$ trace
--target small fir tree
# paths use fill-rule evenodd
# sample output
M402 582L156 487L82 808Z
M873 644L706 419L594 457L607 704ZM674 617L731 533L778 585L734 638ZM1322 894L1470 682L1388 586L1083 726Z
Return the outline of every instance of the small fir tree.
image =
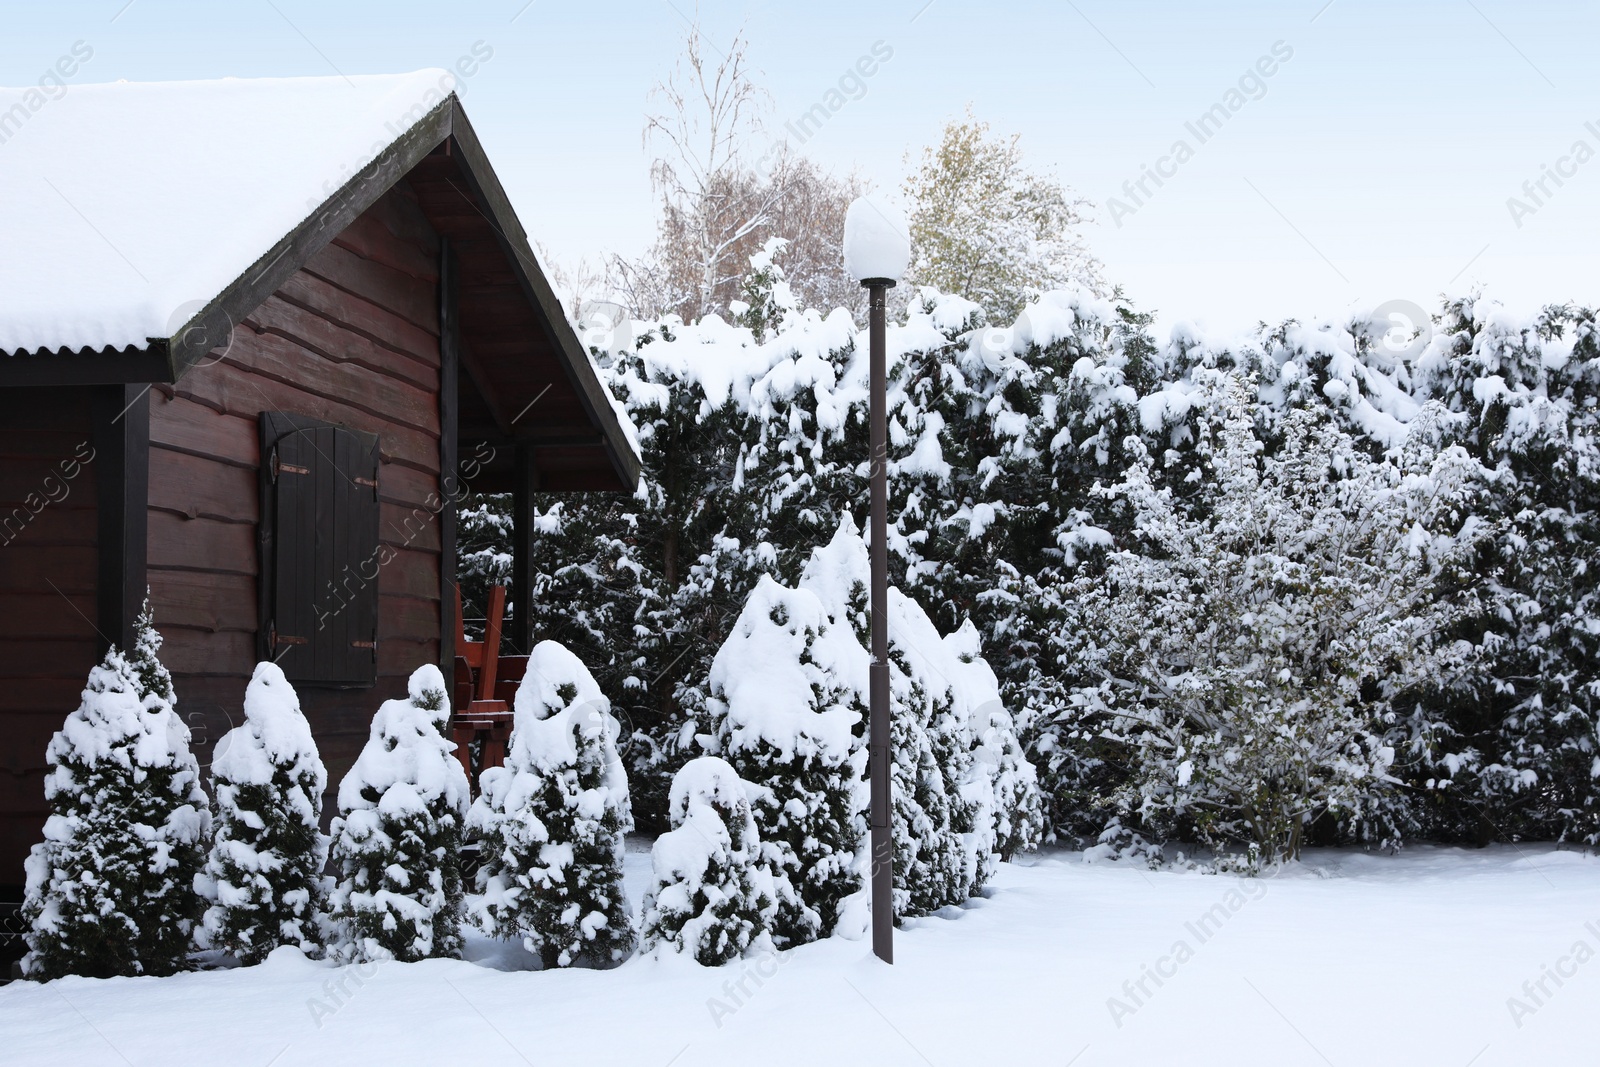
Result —
M172 973L184 968L202 904L193 884L204 857L211 817L185 726L174 711L170 678L158 658L160 643L147 603L138 621L133 659L113 648L91 672L80 704L47 747L46 798L51 808L43 841L29 856L23 915L29 926L23 970L30 978L51 979L71 973L96 977Z
M329 902L341 957L361 961L458 956L461 946L462 887L460 849L470 797L466 774L444 734L451 714L444 679L437 666L425 665L410 676L407 699L386 701L375 716L369 741L339 788L340 817L332 823L332 856L340 878Z
M994 829L994 849L998 860L1009 861L1020 853L1037 849L1045 830L1043 807L1036 770L1026 758L1011 715L1001 697L999 679L981 653L981 640L976 628L969 619L954 633L946 636L943 642L951 659L952 684L973 738L971 782L981 791L986 786L990 797L975 799L975 803L988 806Z
M730 765L720 758L705 756L689 761L674 778L669 809L673 829L657 839L652 849L653 882L644 903L643 936L646 948L663 945L688 954L705 966L721 965L769 942L768 929L777 909L771 872L761 861L761 842L744 783Z
M787 589L764 575L753 590L711 668L700 744L725 758L758 792L752 807L779 889L780 905L773 932L779 946L797 945L832 933L845 898L859 890L862 880L865 749L863 745L866 653L847 626L834 625L815 592ZM783 892L783 881L795 888L793 898Z
M516 938L548 968L584 965L609 968L630 957L638 940L622 882L624 835L632 826L627 777L616 750L618 726L597 683L580 661L562 645L546 640L535 647L515 699L515 723L506 765L483 772L481 794L470 811L469 824L481 836L483 861L478 878L485 931L502 938Z
M211 904L205 915L202 945L227 952L245 964L258 963L279 946L293 945L310 954L319 951L322 939L323 871L329 840L320 831L321 802L328 778L295 692L279 667L266 661L257 665L244 697L244 723L219 740L211 766L217 810L217 831L200 885Z

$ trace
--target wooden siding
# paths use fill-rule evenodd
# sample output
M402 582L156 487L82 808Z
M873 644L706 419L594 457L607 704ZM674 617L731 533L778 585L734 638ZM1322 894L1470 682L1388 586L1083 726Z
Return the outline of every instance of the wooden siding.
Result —
M43 787L45 751L50 738L77 704L89 671L98 658L96 619L97 540L96 471L93 457L90 390L61 388L0 389L0 680L0 871L0 886L14 888L22 884L22 864L30 847L39 840L46 811Z
M403 182L365 213L237 326L225 355L206 359L173 386L157 386L151 404L149 579L157 624L166 639L164 654L202 763L223 733L241 722L243 689L257 657L259 415L265 410L300 415L379 435L380 540L395 554L379 574L378 682L373 689L298 688L330 775L328 801L363 743L380 700L404 694L406 676L419 665L439 660L440 600L440 529L436 499L440 466L438 239Z

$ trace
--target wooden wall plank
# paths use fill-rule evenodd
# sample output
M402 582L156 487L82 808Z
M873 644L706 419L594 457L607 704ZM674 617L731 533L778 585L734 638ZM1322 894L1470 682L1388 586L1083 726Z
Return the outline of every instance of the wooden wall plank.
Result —
M437 281L436 249L430 251L394 233L374 211L369 211L334 239L334 243L368 259L419 278L433 282Z
M86 545L33 545L20 539L0 550L0 594L7 596L13 593L94 594L96 590L98 555L93 543Z
M309 273L383 310L396 315L437 337L439 330L436 284L365 258L337 244L330 244L309 261L305 268Z
M390 375L423 387L431 387L438 375L437 351L398 354L342 327L313 312L274 296L246 317L245 323L258 332L271 333L291 338L325 358L341 362L349 362Z
M342 399L384 421L408 426L437 437L437 414L431 392L353 363L338 363L322 357L291 339L272 333L259 333L242 326L224 364L240 363L258 374L319 396Z
M354 298L323 279L303 270L292 277L277 293L282 299L312 311L398 353L419 355L437 351L437 336L407 320L403 316L383 309L362 299Z
M181 626L209 632L232 631L254 634L256 629L256 580L254 576L153 568L150 572L151 605L160 629Z
M256 471L238 467L161 447L152 449L150 477L150 507L194 518L206 518L253 524L258 520L259 504Z
M149 516L150 566L152 570L181 569L255 575L257 570L255 529L253 525L202 518L190 519L186 516L152 509Z
M297 414L380 435L382 453L385 459L422 469L436 468L438 448L436 430L432 432L389 421L365 404L365 397L327 397L293 384L254 374L230 358L216 365L195 370L174 387L176 395L224 412L254 420L262 410Z
M170 388L157 387L153 401L152 444L254 469L259 461L259 442L255 419L219 411L212 407L173 393Z

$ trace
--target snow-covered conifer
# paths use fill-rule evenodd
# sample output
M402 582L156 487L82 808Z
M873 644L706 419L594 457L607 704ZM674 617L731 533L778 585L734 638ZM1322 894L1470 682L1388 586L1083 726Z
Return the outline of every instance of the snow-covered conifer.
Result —
M711 665L701 744L723 757L757 790L753 805L765 853L779 884L780 907L772 931L779 946L803 943L832 933L843 900L862 886L863 796L866 652L849 628L832 622L817 595L806 589L787 589L768 577L761 578ZM798 894L789 899L782 890L786 880Z
M321 805L328 778L294 689L278 666L266 661L257 665L244 697L244 722L219 740L211 766L216 805L216 831L207 865L197 884L212 903L205 913L202 946L226 951L245 964L259 963L278 946L294 945L309 953L321 949L324 893L322 873L328 854L328 839L320 830Z
M483 772L480 796L471 809L468 823L481 837L483 862L478 874L484 927L494 936L518 939L549 968L579 965L606 967L621 963L633 953L637 939L622 880L624 833L632 827L627 777L616 750L618 724L592 675L568 649L546 640L534 647L515 699L515 723L506 765Z
M47 747L46 799L51 807L43 841L28 858L24 916L29 925L24 971L30 977L49 979L68 974L99 976L172 973L184 968L202 903L193 884L204 857L210 817L186 727L174 711L170 679L158 658L160 643L147 605L138 622L134 659L130 661L114 648L91 672L80 703Z
M373 721L369 740L339 788L339 817L333 821L331 854L340 879L329 901L341 957L361 961L393 958L405 961L459 954L463 896L459 854L470 797L467 777L444 733L451 715L443 674L431 663L412 673L406 698L383 702Z
M701 964L713 966L725 963L768 941L768 930L777 910L772 873L762 862L761 842L744 783L730 765L718 757L704 756L689 761L674 777L670 798L670 816L673 829L657 838L652 850L653 882L644 903L643 936L646 948L663 944L692 955Z
M980 635L969 619L958 631L944 638L952 684L960 711L967 721L974 746L971 788L990 790L989 812L994 828L994 849L999 859L1009 861L1020 853L1036 849L1046 830L1036 768L1026 759L1012 716L1002 700L998 678L982 655Z

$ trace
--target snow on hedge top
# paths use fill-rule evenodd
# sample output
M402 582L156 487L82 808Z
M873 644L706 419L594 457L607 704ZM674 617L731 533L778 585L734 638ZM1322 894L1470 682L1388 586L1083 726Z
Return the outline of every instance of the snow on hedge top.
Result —
M841 517L840 525L828 543L814 548L802 571L799 586L817 595L831 619L854 630L863 638L867 633L867 615L871 584L870 556L860 531L850 513L846 511Z
M536 645L529 656L523 680L514 694L514 709L517 719L542 720L573 706L595 706L601 714L609 713L610 703L591 674L579 658L559 642L547 640Z
M38 89L0 89L0 116L24 116L0 151L0 200L6 204L6 226L0 230L0 353L20 350L145 347L150 338L168 338L449 94L454 81L448 71L425 70L403 75L76 85L57 98L43 97Z
M543 774L558 773L579 763L580 748L593 749L606 768L604 790L607 803L627 804L628 784L614 748L621 728L610 712L610 703L591 674L576 655L558 642L547 640L535 645L514 700L515 720L508 766L533 772L517 776L523 788Z
M91 766L114 761L129 770L156 768L188 771L198 779L197 765L188 748L190 732L168 702L155 695L141 701L132 671L121 653L112 648L103 663L92 668L78 708L68 716L48 745L48 758L54 770L46 781L47 800L73 785L74 775L69 763Z
M847 209L843 239L845 266L849 275L859 281L873 279L900 280L909 265L910 253L909 225L904 212L880 198L868 196L855 199Z
M319 757L309 724L301 709L296 693L281 669L272 662L258 662L244 698L245 723L229 732L217 745L212 764L213 775L234 785L270 785L277 768L285 768L293 780L309 773L315 781L314 793L320 795L326 784L326 772Z
M453 755L454 746L440 731L450 714L444 679L438 668L430 664L417 669L410 678L407 698L384 701L373 720L369 739L339 788L339 806L344 812L384 809L403 816L420 810L437 798L443 798L452 810L465 814L470 799L468 781L459 760ZM369 789L376 801L364 795Z
M719 807L726 810L749 812L748 787L734 768L723 759L713 756L701 756L687 762L672 779L669 795L669 822L672 827L679 827L700 807ZM749 819L745 840L750 843L758 839L752 814Z
M849 694L839 692L835 679L865 679L867 653L848 626L834 624L818 595L807 589L789 589L763 574L714 659L709 678L713 699L724 703L731 751L753 750L762 742L778 752L781 760L796 756L838 763L850 757L853 730L861 714L847 703Z

